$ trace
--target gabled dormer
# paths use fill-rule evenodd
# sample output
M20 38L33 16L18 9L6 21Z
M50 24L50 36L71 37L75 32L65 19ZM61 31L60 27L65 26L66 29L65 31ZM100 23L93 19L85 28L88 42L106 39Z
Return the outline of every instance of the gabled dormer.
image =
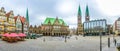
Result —
M54 25L60 25L60 23L58 18L57 16L54 22Z
M48 24L49 25L51 25L51 21L49 19Z

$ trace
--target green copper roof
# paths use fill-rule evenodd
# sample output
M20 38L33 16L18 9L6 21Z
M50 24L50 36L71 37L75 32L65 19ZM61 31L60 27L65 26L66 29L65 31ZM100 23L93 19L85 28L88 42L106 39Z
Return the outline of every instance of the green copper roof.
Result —
M28 9L27 7L26 14L26 20L29 24L29 17L28 13Z
M89 12L88 5L86 7L86 16L89 16Z
M78 15L81 16L81 11L80 4L78 10Z
M54 23L56 19L57 18L46 18L46 19L43 24L48 24L50 20L51 25L52 24L54 24ZM59 22L62 26L63 22L65 26L68 24L64 23L65 22L61 19L58 19Z

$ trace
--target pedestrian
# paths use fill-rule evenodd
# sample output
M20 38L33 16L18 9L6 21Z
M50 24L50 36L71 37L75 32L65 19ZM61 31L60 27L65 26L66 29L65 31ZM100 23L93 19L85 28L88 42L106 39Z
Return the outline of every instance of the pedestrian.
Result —
M45 38L43 40L45 43Z
M115 38L114 41L115 46L116 46L117 40Z
M76 39L77 40L78 40L77 36Z
M65 42L67 42L67 38L66 40L67 37L65 35Z

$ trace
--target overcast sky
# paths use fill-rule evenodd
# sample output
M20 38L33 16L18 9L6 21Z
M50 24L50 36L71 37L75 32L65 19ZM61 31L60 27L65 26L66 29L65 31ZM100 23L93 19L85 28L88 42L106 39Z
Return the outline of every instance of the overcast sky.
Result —
M72 27L76 28L77 26L77 16L78 6L80 5L82 13L82 22L84 22L85 18L85 9L87 4L89 8L90 18L90 20L103 19L107 19L107 23L109 24L113 24L116 19L120 16L120 0L0 0L0 7L4 7L7 13L8 12L11 10L15 11L14 12L14 14L15 16L19 14L19 15L24 16L26 16L26 11L27 7L29 10L29 14L30 24L33 25L41 25L41 23L43 23L46 17L52 17L56 18L54 17L58 16L58 18L62 19L68 24L70 28L74 28Z

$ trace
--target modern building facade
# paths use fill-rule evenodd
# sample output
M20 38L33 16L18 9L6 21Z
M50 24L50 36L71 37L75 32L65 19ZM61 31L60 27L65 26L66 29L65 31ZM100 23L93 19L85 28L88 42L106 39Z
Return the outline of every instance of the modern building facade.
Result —
M41 26L41 31L44 36L55 36L68 35L70 31L69 32L69 27L62 19L58 19L58 17L54 18L46 18L46 19L42 25Z
M114 22L113 27L113 31L116 35L120 35L120 17Z
M82 19L82 15L80 6L79 5L78 12L78 14L77 18L78 16L77 20L78 18L77 29L77 35L83 34L83 30Z
M84 34L87 35L99 35L100 31L103 35L105 35L107 30L106 31L107 27L107 24L105 19L101 19L99 20L95 20L87 21L83 23L84 27Z

